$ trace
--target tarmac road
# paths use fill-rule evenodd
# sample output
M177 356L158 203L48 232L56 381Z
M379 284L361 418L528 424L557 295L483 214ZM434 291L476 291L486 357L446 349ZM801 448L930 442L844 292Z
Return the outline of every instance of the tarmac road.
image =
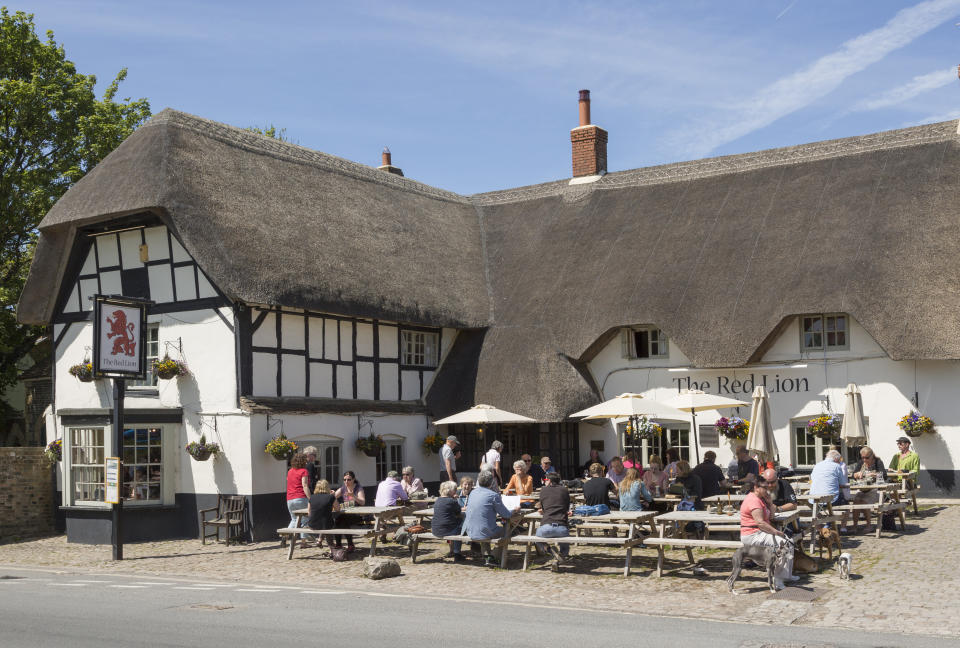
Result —
M429 597L308 589L288 585L244 584L81 572L60 572L0 568L0 647L103 648L117 646L276 646L281 645L354 646L490 648L494 646L565 647L704 646L709 648L777 646L859 646L937 647L960 646L959 640L902 634L895 635L794 626L755 625L532 605L508 603L509 592L490 592L490 603Z

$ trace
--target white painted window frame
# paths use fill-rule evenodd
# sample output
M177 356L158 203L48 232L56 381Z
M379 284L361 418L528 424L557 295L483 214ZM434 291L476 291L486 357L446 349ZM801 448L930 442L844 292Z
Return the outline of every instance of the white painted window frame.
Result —
M798 316L800 352L823 351L835 351L850 350L850 317L845 313L816 313ZM844 328L842 332L844 337L844 344L828 344L828 333L838 333L839 331L836 327L837 318L844 318ZM820 324L819 331L805 331L805 320L819 320ZM821 343L817 345L807 343L807 334L812 336L819 334ZM827 331L827 325L831 318L834 322L833 330Z

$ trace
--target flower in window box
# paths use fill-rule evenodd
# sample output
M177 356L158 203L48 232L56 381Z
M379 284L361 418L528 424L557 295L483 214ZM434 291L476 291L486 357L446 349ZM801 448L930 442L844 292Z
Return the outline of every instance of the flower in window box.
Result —
M736 416L728 418L723 416L715 422L715 426L718 432L722 434L727 438L737 440L745 440L749 432L749 421Z
M196 461L206 461L212 456L216 456L221 450L218 444L213 442L208 443L205 438L205 435L201 435L199 442L194 441L187 444L185 448L189 455Z
M422 445L424 452L427 455L436 454L441 448L446 440L436 433L426 436Z
M72 375L82 382L90 382L94 380L92 361L85 360L84 362L71 366L68 371Z
M278 460L287 460L295 453L298 447L294 442L286 438L287 437L281 432L265 444L265 452L271 455Z
M189 373L185 363L170 358L169 355L165 355L162 360L155 360L153 364L154 371L160 379L168 380L179 376L186 375Z
M930 433L934 432L934 422L928 417L923 415L916 411L912 411L903 417L898 421L898 426L909 436L916 437L928 432Z
M62 461L62 439L56 439L47 446L44 453L50 464Z
M385 443L382 437L371 432L368 436L358 438L355 445L358 450L371 457L376 457L385 447Z
M636 440L641 440L643 439L652 440L658 437L662 434L662 427L657 422L650 420L646 417L642 416L638 418L633 418L629 420L625 428L626 443L632 443Z
M839 439L842 421L840 415L830 414L825 414L810 420L807 424L807 432L824 440L832 440Z

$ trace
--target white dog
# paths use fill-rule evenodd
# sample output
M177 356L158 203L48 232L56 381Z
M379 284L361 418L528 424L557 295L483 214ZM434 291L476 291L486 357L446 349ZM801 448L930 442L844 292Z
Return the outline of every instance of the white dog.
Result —
M840 578L844 580L849 580L852 564L852 554L845 552L838 557L837 568Z

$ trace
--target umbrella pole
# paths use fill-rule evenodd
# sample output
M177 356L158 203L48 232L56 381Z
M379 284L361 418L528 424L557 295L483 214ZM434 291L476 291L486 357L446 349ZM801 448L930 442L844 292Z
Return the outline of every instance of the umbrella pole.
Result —
M696 417L695 410L691 410L692 418L692 423L693 427L691 433L694 443L695 450L696 464L697 465L700 463L699 448L696 429Z

